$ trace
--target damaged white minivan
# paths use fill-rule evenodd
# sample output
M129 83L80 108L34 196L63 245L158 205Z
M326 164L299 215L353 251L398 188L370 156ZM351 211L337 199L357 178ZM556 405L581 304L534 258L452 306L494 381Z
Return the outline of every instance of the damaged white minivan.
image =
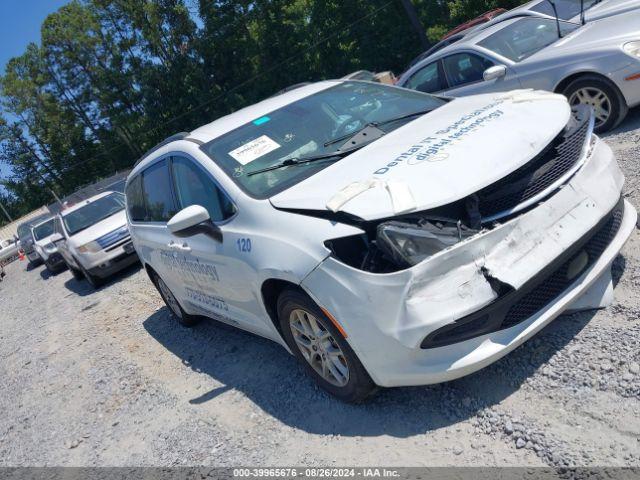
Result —
M133 243L150 277L177 320L188 326L204 315L272 339L291 351L325 390L346 401L360 401L376 388L436 383L460 377L492 363L524 342L565 310L603 307L612 297L610 265L637 224L635 209L621 197L624 179L610 148L592 133L594 121L588 108L571 109L564 97L534 90L448 99L385 85L353 81L329 81L299 87L217 120L194 131L170 137L145 155L128 176L126 189L128 222Z

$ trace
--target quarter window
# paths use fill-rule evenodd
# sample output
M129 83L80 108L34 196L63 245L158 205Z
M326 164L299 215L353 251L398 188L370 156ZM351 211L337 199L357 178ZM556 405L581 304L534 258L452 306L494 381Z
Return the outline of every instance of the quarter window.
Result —
M410 89L416 90L427 93L437 92L445 89L446 87L444 80L439 67L439 62L434 62L424 67L411 76L407 82L406 87Z
M177 212L174 204L168 168L166 160L162 160L145 170L142 174L142 189L144 201L146 209L145 221L162 222L166 222Z
M443 64L445 72L451 88L483 80L483 72L495 64L487 59L478 55L467 53L460 53L448 56L443 59Z
M144 198L142 190L142 176L140 174L129 182L126 191L126 197L129 216L131 220L137 222L144 221L146 214L146 209L144 203Z
M172 167L176 194L180 208L184 208L194 205L199 205L207 209L212 221L221 221L230 217L234 211L233 205L221 189L209 178L207 174L192 161L183 157L174 157L172 160Z

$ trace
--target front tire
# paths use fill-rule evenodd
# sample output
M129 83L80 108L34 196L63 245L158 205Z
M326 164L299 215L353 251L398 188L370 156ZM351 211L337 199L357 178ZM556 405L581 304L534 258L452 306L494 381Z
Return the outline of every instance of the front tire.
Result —
M87 281L92 288L97 289L101 287L104 284L105 280L98 276L94 275L89 272L83 267L81 263L76 260L76 263L79 265L82 275ZM76 276L72 269L72 273L74 273L74 277Z
M624 98L615 85L606 80L594 75L586 75L576 79L567 85L563 92L572 106L582 104L590 106L594 109L595 117L595 133L601 133L606 132L616 127L626 116L628 109Z
M164 281L155 272L151 272L150 275L152 282L160 294L163 300L175 319L182 325L186 327L191 327L199 323L199 317L191 315L185 312L174 295Z
M80 281L85 278L83 272L73 267L69 264L67 264L68 268L72 274L74 278L75 279L79 281Z
M355 353L332 322L308 296L299 291L291 289L283 291L278 300L278 313L281 330L289 347L296 357L304 366L307 372L321 388L343 401L355 403L363 401L375 391L376 387Z

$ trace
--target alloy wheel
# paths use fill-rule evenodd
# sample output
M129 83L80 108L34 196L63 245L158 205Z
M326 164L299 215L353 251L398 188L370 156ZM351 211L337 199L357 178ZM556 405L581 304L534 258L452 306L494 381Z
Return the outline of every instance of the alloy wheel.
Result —
M585 87L579 89L572 93L569 99L570 106L581 104L592 106L595 116L595 126L598 127L606 123L610 116L612 111L612 105L610 100L606 93L595 87Z
M323 323L323 321L307 311L300 309L294 309L289 316L289 322L293 337L300 352L309 364L323 379L332 384L339 387L345 386L349 380L349 367L345 355L337 342Z

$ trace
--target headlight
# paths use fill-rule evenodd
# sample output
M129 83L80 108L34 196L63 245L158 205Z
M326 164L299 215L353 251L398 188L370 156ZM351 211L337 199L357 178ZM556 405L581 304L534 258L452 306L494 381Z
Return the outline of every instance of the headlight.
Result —
M633 41L627 43L623 45L623 51L627 54L633 57L638 58L640 59L640 41Z
M78 247L78 252L83 253L94 253L98 252L102 249L101 248L97 242L93 241L92 241Z
M424 220L414 224L395 221L386 222L379 225L377 229L377 243L379 247L383 251L399 264L406 266L412 266L468 237L475 235L478 231L466 227L460 223L429 221Z

